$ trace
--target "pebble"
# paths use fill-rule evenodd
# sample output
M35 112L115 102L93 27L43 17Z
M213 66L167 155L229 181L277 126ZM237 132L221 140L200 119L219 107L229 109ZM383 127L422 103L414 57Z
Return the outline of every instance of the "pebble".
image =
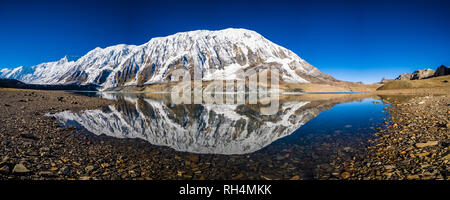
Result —
M343 179L347 179L351 177L349 176L351 176L349 172L342 172L340 175L340 177Z
M188 158L191 162L198 162L199 160L199 156L197 155L189 155Z
M422 148L432 146L438 145L440 143L437 141L429 141L425 143L416 143L416 144L415 146L419 148Z
M272 180L272 179L266 176L262 175L261 174L261 178L265 180Z
M241 173L236 176L232 178L236 179L242 179L244 176L245 175Z
M387 170L392 170L396 168L396 166L394 165L386 165L383 167Z
M30 170L29 170L22 164L16 164L14 167L12 172L16 174L24 174L30 172Z
M417 153L416 155L420 157L428 156L430 153L428 152L423 152L421 153Z
M412 180L416 180L420 179L419 175L407 175L407 179Z
M65 166L61 168L58 173L59 174L63 175L67 175L70 171L71 170L70 167L66 166Z
M38 173L40 174L38 175L45 177L52 177L57 175L53 172L55 171L42 171Z
M88 176L82 176L78 179L81 180L89 180L92 178Z
M5 166L0 167L0 173L3 174L8 174L10 171L9 167L7 165L3 165Z
M450 160L450 153L446 153L448 154L444 156L440 159L445 160Z
M87 165L89 166L85 167L86 172L89 172L93 170L94 168L95 167L91 165Z

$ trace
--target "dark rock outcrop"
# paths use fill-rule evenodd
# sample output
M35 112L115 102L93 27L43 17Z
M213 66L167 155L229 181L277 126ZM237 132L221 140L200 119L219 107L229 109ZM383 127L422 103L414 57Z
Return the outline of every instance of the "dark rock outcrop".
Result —
M437 76L441 76L450 75L450 67L447 67L443 65L442 65L438 67L434 74L435 78Z

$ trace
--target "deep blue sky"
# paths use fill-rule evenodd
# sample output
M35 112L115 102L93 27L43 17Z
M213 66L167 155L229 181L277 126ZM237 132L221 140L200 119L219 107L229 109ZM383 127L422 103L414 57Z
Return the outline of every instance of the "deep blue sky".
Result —
M217 30L231 27L252 29L268 39L291 50L320 70L342 80L372 82L379 81L382 77L393 78L399 74L426 67L435 68L441 64L450 65L450 1L429 0L425 1L323 1L319 0L301 1L286 1L282 0L264 1L187 1L181 2L167 1L45 1L0 0L0 68L23 66L30 66L44 62L55 61L66 55L76 58L83 55L95 47L104 47L122 43L139 45L148 41L153 37L165 36L180 32L201 29Z

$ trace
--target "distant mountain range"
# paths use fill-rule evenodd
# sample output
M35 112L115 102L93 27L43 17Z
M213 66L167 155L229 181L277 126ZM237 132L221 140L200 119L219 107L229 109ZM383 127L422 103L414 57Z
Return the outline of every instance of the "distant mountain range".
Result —
M241 70L258 69L263 70L273 67L279 69L281 81L292 83L319 83L336 81L331 75L324 74L291 51L273 43L254 31L243 29L235 29L231 28L217 31L202 30L178 33L170 36L154 38L148 42L139 46L122 44L103 48L96 48L75 61L70 61L65 57L58 61L45 63L30 67L19 67L12 69L0 69L0 78L15 79L31 84L64 84L95 85L102 90L119 86L128 86L170 82L173 71L177 69L185 69L191 71L195 69L201 72L202 80L220 80L237 79L236 73Z

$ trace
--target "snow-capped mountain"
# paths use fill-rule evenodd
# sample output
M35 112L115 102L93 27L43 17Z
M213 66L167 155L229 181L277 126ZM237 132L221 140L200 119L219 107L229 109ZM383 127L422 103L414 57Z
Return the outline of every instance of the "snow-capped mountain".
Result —
M203 80L235 79L237 70L260 69L265 69L269 67L277 67L280 71L280 75L283 81L304 83L319 80L334 80L331 76L324 74L289 50L273 43L254 31L243 29L234 29L230 28L217 31L202 30L178 33L170 36L154 38L148 42L139 46L131 45L117 45L104 48L96 48L77 60L69 62L64 58L59 61L40 64L27 69L20 67L13 69L1 69L0 78L18 79L26 83L47 84L68 84L73 83L85 85L94 83L104 89L118 86L137 85L166 82L170 81L171 74L175 69L200 70Z
M70 111L65 111L51 115L57 118L62 124L69 126L82 127L97 135L104 135L120 138L137 138L145 140L155 145L167 146L179 151L207 154L243 154L255 152L277 140L290 134L324 110L328 109L337 104L332 102L319 102L312 103L307 101L291 102L282 103L276 115L264 116L253 106L243 105L209 104L195 105L173 104L140 96L116 96L106 93L103 95L110 95L117 100L116 104L104 109L88 110L77 113Z
M37 84L62 84L61 79L71 68L74 63L73 61L69 62L66 56L58 61L54 62L43 63L30 68L26 68L22 66L11 70L6 69L0 70L0 78L4 78L15 79L22 81L26 83Z

